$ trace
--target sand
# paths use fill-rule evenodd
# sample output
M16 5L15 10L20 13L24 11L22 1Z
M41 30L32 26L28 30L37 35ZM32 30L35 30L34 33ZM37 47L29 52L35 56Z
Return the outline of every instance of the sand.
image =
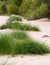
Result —
M50 65L50 54L46 55L21 55L23 56L19 55L14 57L8 56L1 56L0 59L0 65L4 64L5 62L5 65Z
M1 64L5 63L5 65L50 65L50 54L46 55L21 55L23 56L19 55L14 57L8 56L0 56L0 65L3 65ZM31 38L39 41L40 42L44 42L49 46L50 46L50 21L48 20L47 19L45 23L45 20L36 20L30 21L24 20L23 23L26 24L30 24L32 26L38 26L39 27L41 31L39 32L30 31L28 32L27 30L27 33ZM6 20L10 17L6 16L0 16L0 26L6 23ZM10 29L6 29L4 30L0 30L1 33L6 32L12 31ZM42 37L46 35L49 36L49 37L44 37L44 38Z

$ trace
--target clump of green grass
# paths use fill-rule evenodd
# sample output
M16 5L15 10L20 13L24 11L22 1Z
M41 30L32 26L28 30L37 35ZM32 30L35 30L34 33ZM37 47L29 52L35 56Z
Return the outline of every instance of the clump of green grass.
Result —
M4 34L0 34L0 54L5 54L3 55L8 54L14 55L19 54L41 54L50 53L50 48L49 48L45 45L38 42L34 40L32 40L25 34L27 33L21 32L13 32L15 33L7 34L2 35Z
M19 16L18 16L12 15L14 16L10 16L8 20L7 21L7 22L18 21L22 21L22 18Z
M42 54L49 53L50 52L48 48L44 45L43 45L38 42L29 40L30 39L26 39L23 41L21 41L19 42L20 41L16 42L15 46L14 44L14 50L12 51L16 51L12 53L15 54Z
M8 23L6 25L2 25L0 28L1 29L9 28L14 29L26 31L40 31L40 29L38 27L34 26L33 27L30 25L17 22L12 23L12 22Z
M16 41L20 41L26 38L27 38L26 34L22 32L13 32L15 33L7 34L0 34L0 54L10 54L12 49L14 48L12 48Z
M17 22L13 22L15 23L7 23L7 25L9 28L21 30L28 31L26 30L31 31L29 30L36 31L40 31L40 29L39 28L35 26L33 27L27 24L19 23Z

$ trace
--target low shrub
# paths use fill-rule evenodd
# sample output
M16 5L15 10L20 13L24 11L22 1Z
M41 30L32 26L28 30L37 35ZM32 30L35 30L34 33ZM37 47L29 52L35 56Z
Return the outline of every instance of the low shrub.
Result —
M49 13L47 13L48 9L47 4L41 3L41 6L38 7L34 10L33 15L34 19L39 19L45 17L47 17L45 16Z
M47 13L48 9L47 4L45 3L41 3L41 5L37 7L33 10L29 10L25 13L25 17L28 19L32 19L31 18L34 20L35 19L39 19L47 16L48 12Z

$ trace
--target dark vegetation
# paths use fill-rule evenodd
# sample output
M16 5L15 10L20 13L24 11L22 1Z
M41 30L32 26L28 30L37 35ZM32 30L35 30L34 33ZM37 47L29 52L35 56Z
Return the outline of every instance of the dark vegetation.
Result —
M38 19L43 17L47 17L50 16L50 0L0 0L0 15L9 15L14 14L24 16L26 18Z

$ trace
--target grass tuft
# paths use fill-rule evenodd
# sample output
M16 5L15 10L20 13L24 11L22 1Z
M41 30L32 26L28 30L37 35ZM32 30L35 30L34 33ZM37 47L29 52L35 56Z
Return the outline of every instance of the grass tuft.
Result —
M22 18L19 16L17 16L13 15L15 16L10 16L8 20L7 21L7 22L18 21L22 21Z
M34 40L32 40L25 34L27 33L21 32L14 32L10 34L6 34L2 35L4 34L0 34L0 54L2 55L9 54L13 55L20 54L41 54L50 53L50 48L45 45L38 42Z
M27 24L25 24L17 22L11 23L12 22L8 23L5 25L0 26L0 29L4 29L8 28L20 30L27 31L40 31L40 29L39 28L35 26L33 27Z
M33 27L27 24L20 23L16 22L18 23L15 22L13 23L7 23L7 25L9 28L21 30L28 31L26 30L31 31L29 30L36 31L40 31L40 29L39 28L35 26Z

